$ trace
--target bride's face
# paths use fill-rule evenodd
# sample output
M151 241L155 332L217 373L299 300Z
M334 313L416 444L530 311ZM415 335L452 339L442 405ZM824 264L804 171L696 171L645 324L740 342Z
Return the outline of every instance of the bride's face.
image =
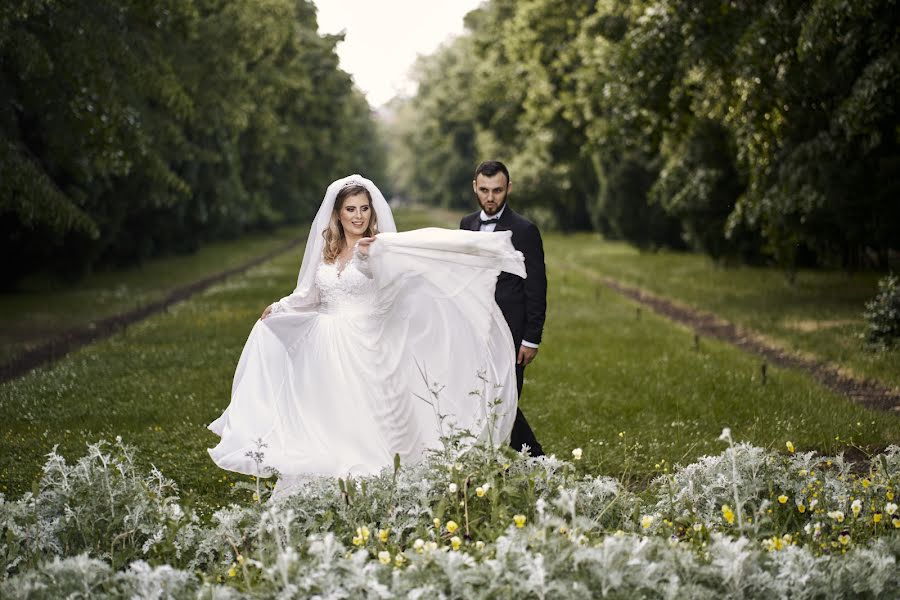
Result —
M353 236L362 236L368 227L371 216L371 206L367 195L362 193L345 198L340 209L340 221L346 235Z

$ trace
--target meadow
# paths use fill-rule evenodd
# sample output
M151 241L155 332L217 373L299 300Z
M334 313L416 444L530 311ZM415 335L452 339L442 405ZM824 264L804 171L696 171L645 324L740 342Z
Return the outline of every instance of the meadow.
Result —
M659 473L721 449L716 439L724 427L730 427L736 439L772 449L782 449L789 440L799 449L833 453L852 448L856 455L878 451L900 439L900 416L864 409L828 391L804 374L770 367L765 383L760 378L760 360L723 343L707 340L695 349L691 332L645 310L639 314L635 304L584 277L581 268L636 270L643 255L590 237L546 235L547 261L550 284L547 326L538 359L526 372L526 385L521 406L548 452L566 457L575 446L584 449L583 467L591 473L617 476L640 488ZM138 449L137 460L154 465L178 484L185 498L211 508L233 501L234 484L249 479L220 470L211 463L205 451L217 438L204 427L227 406L234 366L253 322L268 303L291 291L302 251L299 247L225 281L106 340L85 347L59 361L0 386L0 417L3 421L0 491L13 498L34 487L47 453L56 446L61 456L81 457L88 442L120 436ZM455 226L459 215L408 210L397 213L400 229L432 225ZM240 263L259 249L244 244L233 260ZM167 272L162 260L157 272ZM690 264L692 257L677 257Z

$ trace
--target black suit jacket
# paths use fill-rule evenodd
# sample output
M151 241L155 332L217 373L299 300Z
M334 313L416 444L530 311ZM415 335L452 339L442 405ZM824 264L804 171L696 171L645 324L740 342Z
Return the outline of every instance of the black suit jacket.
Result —
M506 272L500 272L495 292L495 298L510 328L517 350L523 339L536 344L540 343L545 319L547 283L542 240L539 230L531 221L516 213L507 204L494 231L512 231L512 245L524 255L527 278L522 278ZM480 211L464 216L460 223L460 229L480 231Z

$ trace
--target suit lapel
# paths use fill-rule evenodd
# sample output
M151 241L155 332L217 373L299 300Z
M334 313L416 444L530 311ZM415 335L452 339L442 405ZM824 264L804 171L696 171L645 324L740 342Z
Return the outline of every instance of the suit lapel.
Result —
M511 229L511 224L513 220L513 212L510 206L508 204L501 215L500 218L495 227L495 231L505 231Z

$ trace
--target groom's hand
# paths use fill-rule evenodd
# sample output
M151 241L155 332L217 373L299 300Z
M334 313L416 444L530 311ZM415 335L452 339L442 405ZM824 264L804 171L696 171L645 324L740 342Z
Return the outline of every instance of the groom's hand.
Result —
M532 362L535 358L539 349L533 348L522 345L519 349L517 360L517 364L522 364L520 365L526 366Z

